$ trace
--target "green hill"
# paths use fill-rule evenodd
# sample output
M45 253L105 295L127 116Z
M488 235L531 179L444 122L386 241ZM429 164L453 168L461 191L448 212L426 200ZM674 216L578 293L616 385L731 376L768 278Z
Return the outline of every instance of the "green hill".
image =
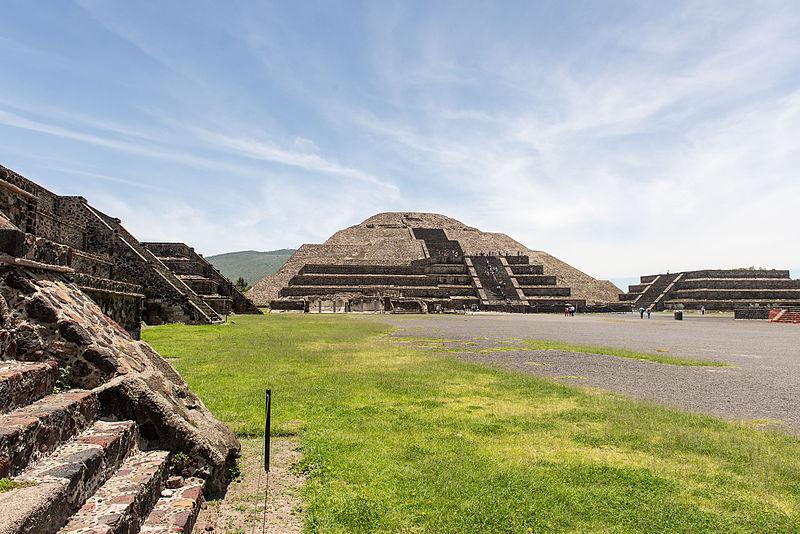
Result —
M235 282L242 276L250 287L265 276L277 272L296 250L290 249L281 249L279 250L261 252L257 251L244 251L227 253L211 256L204 258L209 262L231 281Z

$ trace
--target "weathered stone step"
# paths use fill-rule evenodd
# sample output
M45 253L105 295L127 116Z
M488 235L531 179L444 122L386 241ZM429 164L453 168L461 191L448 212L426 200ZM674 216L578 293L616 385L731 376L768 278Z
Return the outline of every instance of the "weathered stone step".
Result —
M167 471L168 451L148 451L131 455L123 462L118 471L111 476L84 504L80 509L58 533L62 534L128 534L137 532L159 498L163 487Z
M182 487L172 490L165 490L146 520L141 529L141 534L156 534L191 533L202 505L204 481L198 478L188 478Z
M135 423L128 421L119 422L97 421L88 429L71 441L63 445L53 454L45 458L13 479L21 486L0 494L0 534L21 534L25 533L50 534L57 532L86 501L119 467L130 451L135 441Z
M14 409L31 404L49 394L56 382L58 374L58 367L56 361L38 362L5 361L0 363L0 413L6 413Z
M0 416L0 477L14 476L19 473L34 461L53 451L60 445L90 426L97 416L98 407L97 396L93 391L73 390L66 392L47 396L29 405Z

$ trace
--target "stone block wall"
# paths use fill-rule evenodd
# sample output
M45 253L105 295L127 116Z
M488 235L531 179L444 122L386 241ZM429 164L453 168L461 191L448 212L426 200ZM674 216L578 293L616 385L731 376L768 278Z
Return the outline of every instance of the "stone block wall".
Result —
M184 452L190 456L195 474L205 480L207 492L220 496L226 484L227 468L231 467L240 449L234 435L210 414L198 397L191 392L176 371L149 346L133 340L121 326L104 314L94 301L64 274L41 269L5 265L0 269L0 361L55 363L64 373L71 391L53 394L54 401L66 414L66 406L59 396L80 396L91 400L91 411L83 414L90 418L105 417L132 421L144 430L138 439L150 448ZM58 418L58 432L69 436L72 421ZM59 443L23 443L26 448L40 447L48 452ZM5 532L3 522L13 510L3 509L0 515L0 531ZM35 421L41 412L32 412L37 429L44 428L46 420ZM30 528L19 532L39 532L34 528ZM46 483L41 489L47 491Z
M764 307L750 307L746 308L739 308L734 310L734 319L760 320L768 320L770 317L770 308Z
M260 310L229 280L204 258L195 252L193 248L183 243L155 243L151 242L142 244L145 248L162 262L170 271L193 291L211 308L221 317L232 313L253 314L261 314Z
M773 269L704 269L693 271L656 275L648 275L640 277L641 284L630 285L628 293L620 295L620 300L638 306L646 307L656 302L657 309L699 309L703 307L709 310L730 311L758 306L783 305L793 305L800 302L800 280L791 280L789 270Z
M141 309L148 321L157 324L168 322L207 323L222 320L212 308L206 304L185 284L178 279L150 253L121 225L121 221L92 208L83 197L57 195L12 171L0 166L0 211L4 215L2 233L5 251L13 256L45 264L65 267L94 278L133 284L141 289L129 294L145 295L144 303L132 301L127 294L112 295L115 290L93 284L91 294L98 299L98 303L120 323L128 326L135 336L140 329L134 316L137 309Z

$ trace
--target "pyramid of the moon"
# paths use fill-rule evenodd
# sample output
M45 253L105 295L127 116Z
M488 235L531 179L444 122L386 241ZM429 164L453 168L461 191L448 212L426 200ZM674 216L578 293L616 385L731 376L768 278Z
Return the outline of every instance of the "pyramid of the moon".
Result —
M381 311L390 310L425 311L457 309L505 309L511 311L556 311L571 303L584 310L630 309L619 302L620 290L609 281L596 279L544 252L531 250L505 234L481 231L449 217L431 213L388 212L375 215L359 224L336 232L324 244L303 244L276 274L265 277L250 290L249 296L257 305L280 309L315 311Z

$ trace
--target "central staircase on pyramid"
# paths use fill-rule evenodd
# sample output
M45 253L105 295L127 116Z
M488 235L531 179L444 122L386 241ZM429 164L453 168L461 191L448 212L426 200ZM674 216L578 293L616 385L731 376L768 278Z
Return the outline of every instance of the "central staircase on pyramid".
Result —
M426 259L412 261L410 265L330 264L305 264L280 292L280 299L273 300L270 307L274 310L323 311L321 301L341 301L340 307L324 308L328 311L354 311L348 302L371 296L380 303L369 311L450 311L470 309L490 311L539 312L561 311L570 303L582 311L587 309L585 299L570 298L571 292L569 287L558 286L555 275L545 275L543 265L531 265L527 255L505 255L487 252L466 255L457 241L448 239L443 229L412 228L413 236L424 244Z
M181 476L180 465L169 452L148 447L148 434L133 421L114 417L105 404L103 386L91 390L75 389L60 392L56 388L59 369L55 361L37 362L3 361L0 365L0 478L8 478L14 486L13 490L0 493L0 534L150 533L191 532L201 505L204 483L203 479Z

